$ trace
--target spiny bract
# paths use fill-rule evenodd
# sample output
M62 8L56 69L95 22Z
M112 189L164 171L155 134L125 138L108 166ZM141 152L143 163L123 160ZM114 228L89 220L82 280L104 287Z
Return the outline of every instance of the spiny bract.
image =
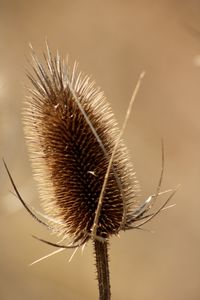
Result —
M68 65L60 58L59 54L53 56L47 46L47 55L44 54L45 64L40 63L33 51L32 55L33 61L33 74L27 74L34 87L31 91L31 96L27 98L23 114L24 116L25 132L35 177L38 183L40 197L46 213L49 217L51 225L55 233L71 237L73 243L78 242L83 242L90 238L92 228L99 197L111 154L119 133L116 121L110 107L103 94L88 77L78 72L76 62L71 72ZM121 229L125 230L131 220L133 208L137 208L135 198L138 188L126 148L121 140L116 152L105 190L97 228L97 236L105 238L118 233Z

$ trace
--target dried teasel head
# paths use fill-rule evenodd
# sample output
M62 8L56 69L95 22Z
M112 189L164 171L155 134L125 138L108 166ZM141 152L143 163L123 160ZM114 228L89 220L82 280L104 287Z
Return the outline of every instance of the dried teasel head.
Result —
M54 232L68 236L75 242L83 242L90 238L98 202L107 168L119 131L116 121L110 107L103 94L88 77L78 71L76 62L71 71L67 63L61 60L59 54L53 57L47 45L47 54L44 54L46 64L42 65L32 50L33 66L33 74L27 74L34 87L30 90L31 96L26 99L25 107L23 114L25 134L32 163L34 174L38 184L41 201L48 216ZM101 238L107 238L112 235L116 235L122 229L126 229L132 217L132 212L136 207L135 197L138 191L138 185L124 143L120 141L117 148L107 182L98 221L96 234Z
M112 235L118 234L120 230L125 230L139 227L150 220L162 210L172 197L176 191L175 189L161 207L155 212L149 213L152 204L159 195L163 172L164 160L163 153L161 174L156 194L149 197L141 205L136 199L139 188L126 148L122 140L115 118L107 101L101 91L89 77L79 72L76 62L71 71L68 63L62 60L58 53L54 56L47 45L47 52L44 56L45 61L42 65L32 49L32 73L27 74L33 86L30 90L30 97L26 99L25 107L23 112L24 128L35 177L38 183L40 197L49 223L48 227L56 234L71 238L72 245L81 245L91 238L107 239ZM7 169L16 193L18 197L31 215L44 224L27 206L19 194ZM58 245L47 242L53 245Z

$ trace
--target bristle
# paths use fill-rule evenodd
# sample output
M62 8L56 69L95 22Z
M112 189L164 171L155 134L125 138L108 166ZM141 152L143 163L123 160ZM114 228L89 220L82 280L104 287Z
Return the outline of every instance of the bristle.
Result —
M33 52L33 75L27 74L34 87L31 91L31 97L27 98L24 113L25 134L27 141L34 172L38 184L40 196L45 210L48 215L59 222L52 222L51 226L55 228L55 232L70 236L74 242L86 240L90 237L97 206L109 160L119 133L116 121L110 107L103 94L88 77L78 72L76 62L71 73L69 66L64 63L59 55L53 56L47 46L47 55L44 55L46 62L44 67ZM137 192L137 182L124 144L121 140L118 146L104 194L97 230L97 236L106 238L119 232L122 222L126 225L131 216L131 212L136 205L135 197ZM124 217L124 208L126 212Z

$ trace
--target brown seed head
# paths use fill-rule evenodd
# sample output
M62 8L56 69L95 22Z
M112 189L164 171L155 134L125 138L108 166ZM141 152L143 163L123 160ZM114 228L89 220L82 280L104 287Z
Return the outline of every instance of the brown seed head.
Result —
M87 240L90 236L100 193L112 151L119 133L116 121L108 103L103 94L88 77L77 71L77 65L75 63L71 73L68 64L62 61L58 54L54 57L47 46L47 56L44 55L46 62L44 66L39 62L33 51L33 69L34 75L27 74L35 88L31 90L31 97L27 98L24 113L25 133L36 179L38 183L40 197L47 215L53 220L51 224L56 233L67 235L71 237L73 242L81 242ZM107 238L111 235L118 233L120 229L126 229L126 225L131 218L131 213L136 204L134 199L137 191L137 183L128 157L127 150L122 141L121 141L116 152L105 190L97 228L97 235L103 238Z

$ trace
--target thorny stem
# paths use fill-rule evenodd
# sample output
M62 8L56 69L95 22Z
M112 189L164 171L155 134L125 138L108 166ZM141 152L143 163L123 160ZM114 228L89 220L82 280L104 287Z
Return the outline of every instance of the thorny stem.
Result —
M100 241L96 239L94 241L94 247L96 259L97 276L99 289L99 300L111 300L110 283L109 269L108 256L108 244L107 240L101 241Z

